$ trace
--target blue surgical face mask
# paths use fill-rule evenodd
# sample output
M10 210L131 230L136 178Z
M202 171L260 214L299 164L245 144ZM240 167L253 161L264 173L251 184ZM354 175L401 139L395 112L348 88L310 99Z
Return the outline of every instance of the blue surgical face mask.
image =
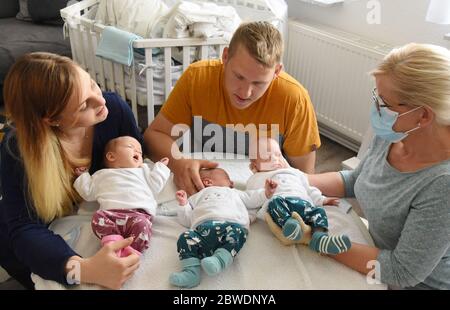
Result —
M387 108L382 108L378 111L375 105L371 105L371 124L374 131L376 135L385 140L392 143L398 142L402 140L411 132L420 128L420 124L416 127L405 132L397 132L393 130L393 126L399 117L408 114L423 107L416 107L416 108L401 114L398 113Z

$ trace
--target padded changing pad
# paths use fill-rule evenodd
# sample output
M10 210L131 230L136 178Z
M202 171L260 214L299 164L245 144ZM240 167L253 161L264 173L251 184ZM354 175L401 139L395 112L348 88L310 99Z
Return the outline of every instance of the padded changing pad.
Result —
M386 289L386 285L376 284L368 284L365 276L356 272L326 256L322 256L301 245L285 247L272 234L263 220L259 216L251 226L248 240L229 268L217 276L211 277L202 272L202 280L197 289L269 289ZM178 289L169 284L169 273L181 270L176 247L178 236L187 229L178 223L175 213L176 204L174 200L175 186L170 182L158 198L160 204L159 215L155 217L150 248L142 255L140 267L132 278L124 285L122 289ZM96 207L96 204L84 204L80 209L79 215L67 217L54 222L50 228L62 236L80 255L89 256L93 254L99 249L100 243L91 231L90 218ZM354 211L341 207L325 206L329 219L330 233L335 234L346 233L352 241L364 244L373 244L366 228ZM248 167L248 160L220 160L220 165L228 172L238 188L242 188L251 173ZM31 275L37 289L66 289L67 287L52 281L45 280L35 274ZM70 289L102 289L98 286L81 284Z

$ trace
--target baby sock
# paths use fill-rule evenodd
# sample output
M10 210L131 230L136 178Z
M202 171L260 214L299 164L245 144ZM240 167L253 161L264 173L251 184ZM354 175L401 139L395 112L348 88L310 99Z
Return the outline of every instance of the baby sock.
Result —
M101 243L103 246L111 242L119 241L124 239L121 235L115 234L111 234L113 235L108 235L104 236L101 240ZM117 256L120 257L122 256L122 249L120 249L116 251Z
M142 253L130 246L128 246L123 249L122 248L121 257L126 257L132 254L135 254L139 256L140 258L142 255Z
M233 258L230 252L224 248L220 248L215 251L213 255L205 258L201 260L201 264L202 268L207 274L211 276L215 275L219 273L228 267L233 262Z
M194 257L190 258L181 260L182 270L181 272L175 272L170 275L169 280L171 284L178 287L191 288L199 285L200 281L200 259Z
M291 240L297 241L301 239L303 235L303 232L300 223L296 218L290 217L285 223L282 228L283 235L288 239Z
M314 232L309 246L314 251L325 254L330 254L334 255L348 251L351 247L351 241L347 235L340 235L330 236L325 232Z
M128 246L124 248L116 251L117 256L122 257L126 257L134 253L135 254L142 257L142 253L141 253L130 246ZM111 242L122 240L125 239L120 235L106 235L108 236L104 236L101 240L101 242L103 246Z

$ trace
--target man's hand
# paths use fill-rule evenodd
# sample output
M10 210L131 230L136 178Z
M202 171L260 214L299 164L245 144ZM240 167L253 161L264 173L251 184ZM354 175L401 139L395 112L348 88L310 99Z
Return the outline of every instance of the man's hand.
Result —
M167 166L169 162L169 158L167 157L162 158L159 162L160 162L165 165Z
M324 205L329 205L338 206L340 201L339 198L333 197L328 197L324 199L323 204Z
M176 200L177 200L179 205L181 206L185 206L187 203L187 193L183 190L178 190L176 193Z
M265 194L267 199L270 199L273 195L274 194L276 189L278 185L274 180L270 179L266 179L265 184Z
M172 164L172 171L174 174L174 181L177 188L185 190L189 195L195 194L195 193L204 188L204 186L201 180L199 173L200 169L205 168L215 168L219 165L217 163L206 160L180 159Z

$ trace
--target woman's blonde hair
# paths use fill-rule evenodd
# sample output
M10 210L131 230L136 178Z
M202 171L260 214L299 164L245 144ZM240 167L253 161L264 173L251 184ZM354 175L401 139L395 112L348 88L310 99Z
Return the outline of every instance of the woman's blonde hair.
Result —
M233 35L229 45L228 54L230 59L234 55L239 46L245 47L251 56L260 63L266 67L270 68L281 62L283 51L283 43L281 33L270 23L263 21L244 23L240 25Z
M4 98L7 117L14 123L18 145L23 161L28 187L28 194L38 217L48 223L54 219L71 213L73 209L73 204L80 201L80 197L72 187L74 177L72 169L56 134L57 128L50 125L51 121L55 121L67 105L72 96L79 96L80 82L77 66L69 58L48 53L29 53L19 59L11 68L7 75L4 85Z
M450 51L443 47L432 45L411 43L402 47L392 50L384 59L372 73L374 76L381 75L388 75L393 81L393 87L401 102L415 106L428 106L434 111L437 123L445 126L450 125Z

